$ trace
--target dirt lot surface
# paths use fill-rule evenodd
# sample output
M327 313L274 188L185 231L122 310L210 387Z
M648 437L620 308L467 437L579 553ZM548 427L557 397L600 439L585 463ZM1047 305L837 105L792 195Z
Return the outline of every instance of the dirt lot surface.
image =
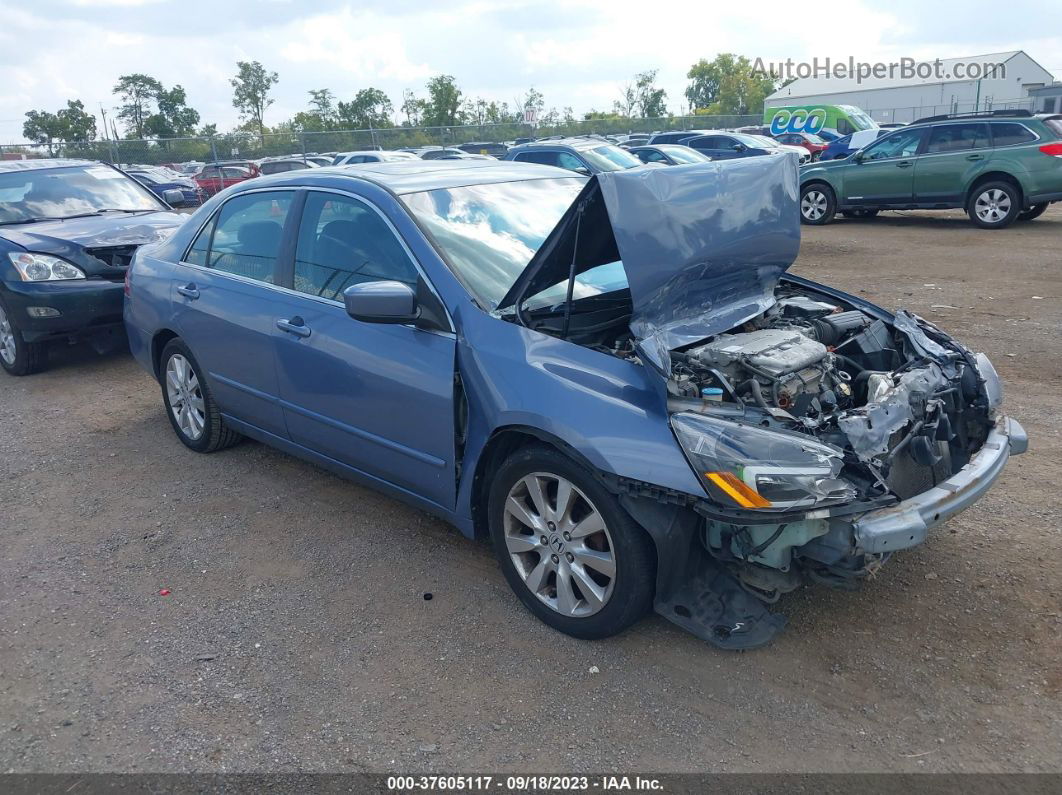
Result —
M1030 432L1031 452L1012 461L1000 483L982 502L932 535L926 546L897 555L859 594L807 588L781 601L791 626L771 647L748 653L722 653L655 616L608 642L581 642L553 632L527 614L509 590L485 545L468 541L439 521L261 445L248 443L212 456L199 456L179 445L163 414L158 387L126 354L99 357L78 347L57 351L51 371L0 383L0 771L630 771L1062 771L1062 451L1059 438L1062 370L1062 206L1000 233L976 230L957 213L896 215L807 229L796 271L887 305L912 308L991 356L1007 385L1006 407Z

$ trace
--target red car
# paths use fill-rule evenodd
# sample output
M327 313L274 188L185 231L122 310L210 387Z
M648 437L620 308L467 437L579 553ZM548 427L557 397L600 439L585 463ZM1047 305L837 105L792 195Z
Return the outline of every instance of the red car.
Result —
M206 165L199 173L193 176L193 180L207 195L211 196L232 185L260 175L260 171L257 165L248 161L232 161L230 162L214 163Z
M805 148L811 155L811 160L818 160L821 152L825 150L828 144L825 140L815 134L799 132L792 132L773 136L779 143L798 146Z

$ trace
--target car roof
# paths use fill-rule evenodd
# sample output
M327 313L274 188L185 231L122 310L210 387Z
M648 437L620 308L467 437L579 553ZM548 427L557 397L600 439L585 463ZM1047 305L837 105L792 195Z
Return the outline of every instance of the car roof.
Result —
M531 142L510 148L508 152L545 148L567 147L578 150L594 148L605 145L616 146L611 141L595 138L573 137L554 140L544 140Z
M396 194L406 194L430 190L496 183L562 178L583 178L569 170L543 165L495 160L456 160L415 161L403 160L303 170L257 178L252 182L255 188L296 183L308 186L329 187L342 187L344 180L361 179L378 184Z
M53 158L44 158L40 159L18 160L6 160L0 161L0 173L7 172L24 171L63 167L71 167L95 165L101 165L96 161L77 159Z

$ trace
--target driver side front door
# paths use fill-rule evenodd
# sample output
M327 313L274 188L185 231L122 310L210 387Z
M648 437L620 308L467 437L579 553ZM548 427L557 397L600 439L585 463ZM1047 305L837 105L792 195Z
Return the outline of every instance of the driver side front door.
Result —
M839 197L841 205L857 205L908 204L913 202L915 168L925 131L921 129L899 130L882 138L862 151L859 160L852 159L845 167L843 195Z

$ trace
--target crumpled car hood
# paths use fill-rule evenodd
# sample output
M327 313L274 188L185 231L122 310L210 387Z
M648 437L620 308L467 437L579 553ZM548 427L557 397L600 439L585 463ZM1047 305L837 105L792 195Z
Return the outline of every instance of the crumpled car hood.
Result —
M142 245L163 239L184 221L186 216L171 212L160 211L140 214L109 213L105 215L71 219L62 221L46 221L28 225L0 226L0 236L28 250L44 253L63 254L71 249L71 244L83 248L129 245Z
M568 278L577 229L581 238L577 274L608 261L618 253L627 276L633 307L630 327L642 353L657 369L670 372L669 351L730 329L768 309L774 302L774 287L799 253L798 158L787 157L754 157L656 169L636 169L602 173L592 178L498 307L504 307ZM584 236L600 237L600 229L579 228L578 215L592 216L595 201L603 200L615 242L591 239L588 256Z

